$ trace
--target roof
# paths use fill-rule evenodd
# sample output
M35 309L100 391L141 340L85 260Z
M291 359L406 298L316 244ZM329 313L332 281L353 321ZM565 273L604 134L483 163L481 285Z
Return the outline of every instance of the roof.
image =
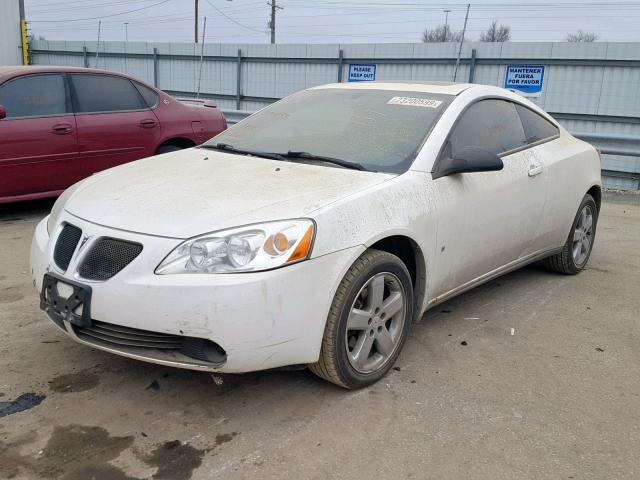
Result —
M35 65L29 65L27 66L0 66L0 77L21 75L29 73L43 73L66 72L103 73L108 71L103 70L79 67L57 66ZM116 73L119 75L128 76L128 75L116 72L108 72L110 73Z
M329 88L348 89L377 90L389 90L415 92L433 93L457 95L470 88L476 86L475 84L446 82L409 80L403 81L395 81L354 82L352 83L337 83L319 86L311 89L325 89Z

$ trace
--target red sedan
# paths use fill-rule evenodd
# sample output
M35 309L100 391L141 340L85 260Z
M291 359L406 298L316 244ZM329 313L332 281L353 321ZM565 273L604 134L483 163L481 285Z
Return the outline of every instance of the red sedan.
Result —
M123 74L85 68L31 66L27 67L0 67L0 203L56 196L72 184L96 172L121 164L142 158L200 144L224 130L227 126L224 116L217 108L209 106L188 106L152 86Z

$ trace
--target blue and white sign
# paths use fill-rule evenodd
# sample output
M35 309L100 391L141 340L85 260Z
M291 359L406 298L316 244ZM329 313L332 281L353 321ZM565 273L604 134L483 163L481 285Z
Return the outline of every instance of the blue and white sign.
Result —
M504 88L523 94L525 96L539 97L542 93L545 67L542 65L508 65L506 71Z
M349 64L349 72L348 81L353 82L374 81L376 78L376 64Z

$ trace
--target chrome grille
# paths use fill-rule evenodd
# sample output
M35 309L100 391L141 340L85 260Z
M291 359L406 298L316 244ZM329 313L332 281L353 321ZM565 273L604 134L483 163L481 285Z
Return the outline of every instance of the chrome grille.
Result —
M57 239L54 251L54 260L57 266L64 271L66 271L69 265L81 236L83 231L77 227L70 224L65 224Z
M139 255L143 248L141 244L107 237L98 238L84 258L78 270L81 277L90 280L104 281L114 276L124 268Z

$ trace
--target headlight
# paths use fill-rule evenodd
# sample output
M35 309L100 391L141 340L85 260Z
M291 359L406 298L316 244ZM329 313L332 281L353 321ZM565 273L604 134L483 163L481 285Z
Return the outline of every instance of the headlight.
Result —
M315 227L313 221L306 219L299 219L258 224L211 233L185 241L173 250L156 269L156 274L207 273L225 273L248 272L268 270L307 259L311 252Z
M63 192L58 198L54 204L51 212L48 218L47 223L47 231L50 236L54 228L58 223L59 217L63 210L66 203L69 198L77 189L82 183L82 181L76 183Z

